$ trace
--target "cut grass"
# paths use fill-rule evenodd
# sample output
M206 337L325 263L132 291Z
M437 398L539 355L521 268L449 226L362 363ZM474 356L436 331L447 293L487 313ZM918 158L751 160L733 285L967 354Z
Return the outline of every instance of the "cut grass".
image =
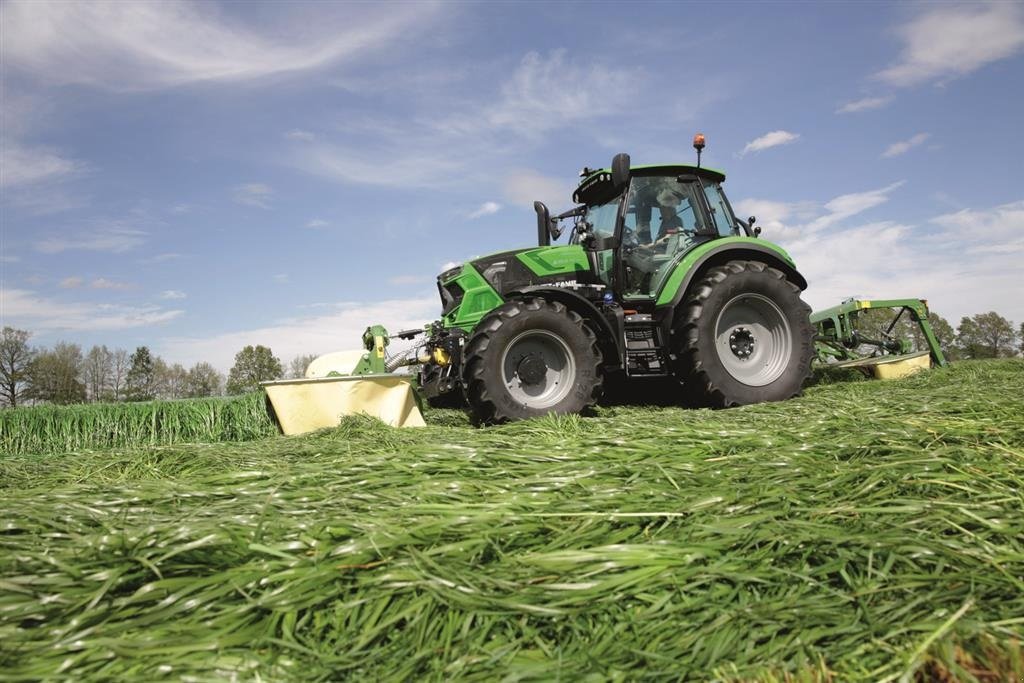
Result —
M894 382L861 382L815 387L797 401L717 412L621 406L601 409L594 418L549 418L482 430L470 428L459 411L431 412L427 429L395 430L361 416L309 437L276 437L240 444L190 445L0 458L0 487L5 515L0 525L0 678L173 679L553 679L897 680L902 677L1001 680L1024 676L1020 642L1024 634L1024 362L962 364Z

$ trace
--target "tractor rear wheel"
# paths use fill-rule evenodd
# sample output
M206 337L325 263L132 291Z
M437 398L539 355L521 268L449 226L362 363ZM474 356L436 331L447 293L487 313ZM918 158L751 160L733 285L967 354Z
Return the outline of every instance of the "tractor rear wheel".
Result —
M800 288L788 281L782 272L757 261L730 261L726 265L710 269L688 294L687 302L675 329L676 371L689 397L706 406L720 408L787 399L797 395L810 375L810 365L813 355L813 329L809 320L810 308L800 299Z
M550 413L560 414L577 413L596 403L601 393L600 353L595 336L580 316L562 304L537 298L529 298L508 302L491 313L478 324L464 350L463 383L467 399L477 422L496 423L540 416Z

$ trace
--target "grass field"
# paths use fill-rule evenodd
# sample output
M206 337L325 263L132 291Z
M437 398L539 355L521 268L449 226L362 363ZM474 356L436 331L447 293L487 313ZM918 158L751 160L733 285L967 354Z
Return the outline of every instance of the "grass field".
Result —
M0 455L0 678L255 680L503 679L944 680L1022 680L1024 674L1024 361L964 363L899 381L820 384L795 401L716 412L628 406L602 408L595 417L548 419L479 430L457 411L433 411L426 429L395 430L361 417L308 437L269 437L242 443L188 444Z

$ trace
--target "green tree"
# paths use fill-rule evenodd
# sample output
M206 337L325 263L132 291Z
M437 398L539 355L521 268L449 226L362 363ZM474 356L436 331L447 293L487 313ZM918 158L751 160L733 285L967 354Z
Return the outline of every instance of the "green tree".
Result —
M152 400L156 395L156 374L155 361L147 346L139 346L131 356L125 382L125 396L127 401L141 401Z
M222 374L215 369L211 364L204 362L196 363L188 372L185 383L186 396L191 398L213 396L220 395L224 380Z
M110 399L110 393L109 387L113 370L113 355L106 346L100 346L94 345L85 356L83 368L83 372L89 400L93 402Z
M270 348L260 345L254 346L248 345L235 356L235 363L229 372L227 383L227 393L233 395L258 390L260 382L280 379L283 375L283 368L280 360L273 356Z
M155 364L158 379L157 383L159 388L158 394L161 398L174 399L184 398L187 394L187 370L179 363L168 365L158 358Z
M0 335L0 402L15 407L19 402L26 388L27 372L34 354L28 343L31 333L27 331L5 326Z
M956 335L951 325L946 319L934 312L929 311L928 320L933 332L939 341L940 347L943 353L948 359L955 356L955 349ZM923 337L918 329L917 334L922 337L922 344L924 344ZM925 344L919 348L926 348Z
M83 359L81 348L75 344L60 342L51 350L45 349L36 353L28 368L26 397L34 400L60 404L80 403L86 401L86 385L81 379L83 367Z
M296 379L300 379L305 377L305 373L309 365L317 356L314 354L305 354L294 357L292 360L289 367L289 378Z
M970 317L963 317L957 330L957 345L966 358L996 358L1002 355L1013 355L1016 338L1016 333L1011 322L994 312L990 311Z

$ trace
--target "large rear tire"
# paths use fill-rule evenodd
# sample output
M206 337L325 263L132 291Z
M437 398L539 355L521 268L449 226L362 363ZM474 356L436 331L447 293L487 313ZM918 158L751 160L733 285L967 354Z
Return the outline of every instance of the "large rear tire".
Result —
M537 298L510 301L491 313L478 324L467 344L464 351L463 382L467 400L477 421L488 424L536 417L552 413L559 414L578 413L593 405L600 396L602 387L600 367L601 356L595 336L580 316L562 304Z
M813 357L813 329L809 320L810 308L801 300L799 287L787 280L783 272L756 261L731 261L723 266L710 269L689 293L685 308L674 332L677 376L683 381L688 397L701 405L720 408L787 399L799 394L810 375L810 364Z

